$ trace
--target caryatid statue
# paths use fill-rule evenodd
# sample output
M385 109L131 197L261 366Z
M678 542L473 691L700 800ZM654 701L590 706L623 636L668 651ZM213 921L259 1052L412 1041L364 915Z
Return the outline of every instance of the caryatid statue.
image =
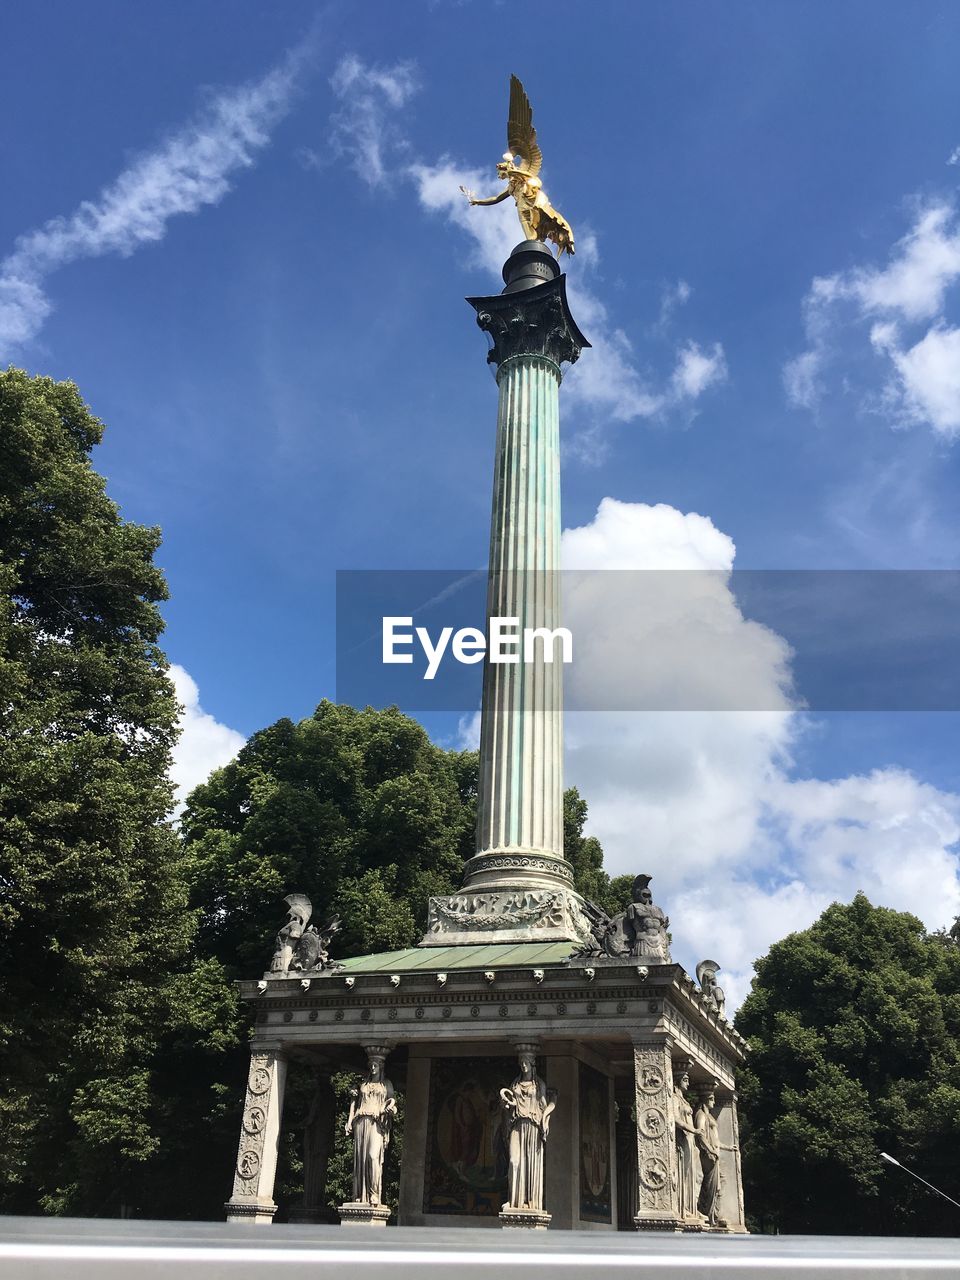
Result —
M532 107L520 81L514 74L511 78L507 139L508 149L497 166L497 174L508 186L496 196L480 199L464 187L460 187L472 205L496 205L510 196L514 198L524 236L530 240L555 243L559 255L565 252L572 255L574 251L574 237L572 227L553 207L544 192L539 174L542 164L542 156L532 118Z
M520 1072L510 1087L501 1089L500 1094L509 1125L509 1143L508 1200L502 1208L505 1213L515 1210L543 1212L544 1166L545 1143L549 1133L550 1118L556 1106L557 1092L546 1088L536 1073L535 1051L523 1047L519 1053Z
M359 1085L351 1091L352 1099L344 1133L353 1137L354 1149L353 1184L353 1204L381 1205L383 1165L386 1150L390 1140L393 1119L397 1113L393 1084L384 1076L384 1066L387 1053L387 1048L367 1047L368 1072Z
M685 1095L691 1084L686 1064L680 1064L674 1070L673 1116L675 1128L677 1209L680 1219L697 1218L702 1174L698 1148L699 1135L692 1106Z
M698 1207L711 1226L724 1227L728 1224L719 1216L720 1160L721 1149L718 1123L713 1113L715 1094L713 1088L705 1088L701 1092L699 1105L695 1116L696 1136L702 1171L702 1180L700 1188Z

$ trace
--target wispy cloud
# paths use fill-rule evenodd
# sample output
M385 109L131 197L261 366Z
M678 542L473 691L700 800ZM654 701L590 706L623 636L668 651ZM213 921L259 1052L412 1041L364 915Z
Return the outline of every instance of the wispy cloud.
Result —
M678 279L675 283L664 286L661 292L660 312L655 329L659 332L663 332L670 326L678 309L689 301L693 291L689 283L682 279Z
M956 372L960 341L960 330L947 324L944 312L949 291L960 281L960 220L953 203L941 201L920 207L908 232L893 247L884 266L857 266L845 272L815 278L802 305L808 348L783 366L784 384L788 399L795 406L813 410L821 400L844 328L859 327L876 353L888 361L880 401L896 423L911 422L927 424L939 435L952 438L960 433L960 376Z
M0 264L0 358L37 335L53 306L43 287L49 275L72 261L112 254L128 256L141 246L163 239L170 218L216 204L229 192L231 176L253 165L257 154L270 142L271 132L290 107L302 69L314 44L310 37L261 78L217 93L197 117L170 135L158 147L141 155L94 199L82 202L72 214L52 219L18 238L11 253Z
M512 201L480 210L471 207L459 190L490 188L490 173L443 157L431 164L415 157L395 115L419 88L414 70L407 62L388 68L368 67L353 55L343 59L332 80L334 89L347 105L333 117L334 145L366 183L385 187L398 180L412 183L422 209L447 220L465 234L472 249L470 261L499 281L502 263L521 237ZM727 366L720 342L704 350L690 339L675 348L671 370L658 383L641 370L628 335L614 323L589 280L602 259L596 236L588 229L578 235L577 255L569 267L571 305L593 348L569 373L568 403L579 414L579 430L567 447L584 461L600 461L606 446L606 428L610 421L625 423L681 411L690 418L701 395L727 378ZM665 328L673 311L689 299L692 290L685 280L679 280L661 298L661 319Z
M325 151L305 148L300 153L301 160L309 167L324 168L335 159L345 158L360 178L371 187L386 186L396 174L401 157L408 149L407 139L391 118L418 91L419 85L413 63L402 62L387 68L369 66L352 54L340 61L330 81L333 92L345 105L331 117L329 134Z

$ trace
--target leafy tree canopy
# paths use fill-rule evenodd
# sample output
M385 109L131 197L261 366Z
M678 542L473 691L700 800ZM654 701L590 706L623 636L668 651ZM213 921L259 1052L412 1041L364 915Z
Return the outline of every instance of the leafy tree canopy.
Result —
M904 1234L957 1234L958 1212L903 1173L879 1161L883 1149L958 1199L957 1154L960 1147L960 948L950 934L929 935L915 916L872 905L862 893L848 905L832 904L811 928L788 936L757 962L753 986L735 1021L753 1049L741 1078L744 1168L748 1207L763 1225L790 1232Z
M178 708L157 640L163 626L157 603L167 597L162 573L152 562L160 533L122 520L89 459L103 429L73 386L10 369L0 374L0 1059L0 1129L0 1207L8 1211L118 1212L127 1176L157 1151L157 1097L149 1063L163 1033L187 1026L197 1009L194 979L186 960L192 929L176 836L164 820L172 800L167 773Z
M203 913L199 946L245 977L265 969L274 936L284 917L282 898L291 891L307 893L318 916L336 911L345 923L336 945L337 954L356 954L413 945L425 930L425 900L430 893L451 891L470 852L475 811L476 759L474 753L449 753L435 746L421 726L395 709L361 710L324 701L312 716L297 723L283 719L254 735L235 760L191 793L183 819L185 845L190 862L194 901Z

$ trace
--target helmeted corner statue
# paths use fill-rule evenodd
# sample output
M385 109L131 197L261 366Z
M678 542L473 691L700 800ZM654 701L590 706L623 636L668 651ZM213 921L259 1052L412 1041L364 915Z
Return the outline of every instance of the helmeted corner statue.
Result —
M585 913L590 929L589 935L572 953L572 957L615 957L633 956L657 963L670 963L669 917L653 901L650 887L651 875L641 874L635 877L632 888L632 901L625 911L612 918L594 904L587 902Z
M664 963L670 963L669 938L667 932L670 922L660 907L654 904L649 886L652 876L642 873L635 878L632 891L632 901L625 913L624 927L631 955L655 958Z
M275 950L270 967L270 973L285 975L290 969L296 948L300 941L312 914L312 903L305 894L290 894L283 900L288 908L288 917L276 936Z
M495 205L512 196L516 203L518 216L526 239L543 242L552 242L557 246L558 256L564 252L572 255L574 251L574 235L571 226L553 207L544 192L539 174L542 164L542 156L532 118L532 107L520 81L514 74L511 78L507 137L508 149L497 166L498 176L509 185L496 196L479 199L465 187L460 188L473 205Z
M303 894L290 894L283 900L289 909L287 919L276 936L275 947L269 970L270 977L285 977L293 973L318 973L328 969L336 970L343 967L330 960L328 947L331 941L342 925L338 916L330 917L320 929L309 923L314 909L310 898Z
M368 1225L385 1224L391 1210L381 1203L384 1160L397 1110L393 1085L384 1075L385 1060L389 1050L387 1046L367 1046L368 1072L357 1087L351 1090L352 1098L344 1132L353 1138L354 1153L353 1172L353 1199L339 1208L342 1222L360 1222Z
M721 1150L718 1123L713 1113L715 1102L715 1093L712 1088L702 1089L698 1110L695 1117L696 1135L702 1171L702 1181L699 1194L699 1209L711 1227L725 1228L728 1224L719 1214L720 1172L720 1156Z
M550 1118L556 1107L557 1091L546 1089L536 1072L536 1048L531 1046L520 1046L518 1051L520 1071L510 1087L501 1089L500 1094L509 1127L509 1145L508 1198L500 1214L503 1225L544 1227L550 1222L550 1215L544 1211L544 1161L545 1143L549 1133Z
M725 1017L725 994L716 977L721 967L718 963L712 960L706 959L699 962L696 968L697 979L701 987L701 993L707 1001L714 1009L720 1017Z

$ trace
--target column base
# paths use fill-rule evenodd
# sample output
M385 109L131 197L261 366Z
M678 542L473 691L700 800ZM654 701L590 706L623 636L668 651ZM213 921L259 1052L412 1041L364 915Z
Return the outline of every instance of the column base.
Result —
M233 1198L224 1204L227 1223L253 1223L265 1225L271 1225L278 1206L274 1202L254 1198L246 1199Z
M538 1230L547 1228L552 1219L552 1215L542 1210L508 1207L503 1208L499 1214L500 1223L502 1228L510 1228L533 1229Z
M686 1224L681 1219L667 1216L657 1217L641 1214L637 1214L633 1219L635 1228L640 1231L662 1231L676 1233L683 1230Z
M385 1227L391 1213L390 1207L383 1205L374 1205L363 1202L346 1202L337 1207L342 1225L357 1225L362 1226Z

